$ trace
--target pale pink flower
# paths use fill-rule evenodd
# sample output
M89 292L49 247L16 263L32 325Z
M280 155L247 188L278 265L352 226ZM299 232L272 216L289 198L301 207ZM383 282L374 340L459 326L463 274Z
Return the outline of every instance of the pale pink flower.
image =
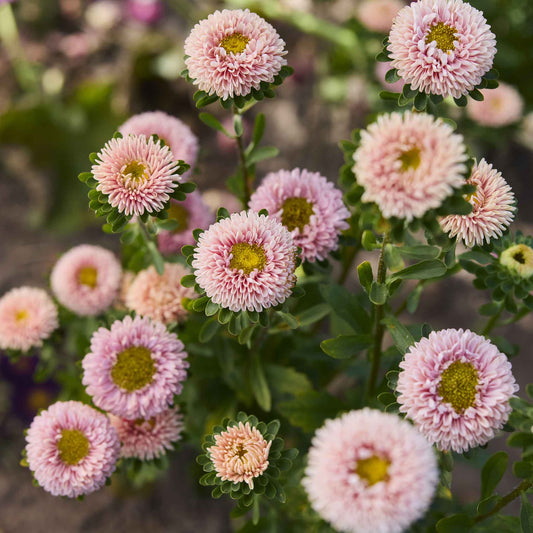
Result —
M496 89L487 89L481 91L484 97L483 101L470 101L467 108L467 113L470 118L481 125L491 127L503 127L517 122L521 119L524 106L524 102L518 91L513 87L501 81Z
M351 214L343 203L342 192L324 177L318 173L296 168L290 171L282 170L269 174L262 180L261 184L251 197L249 206L254 211L267 210L270 217L280 222L290 231L296 245L302 249L302 258L311 262L325 259L330 252L338 248L338 240L341 232L349 228L347 221Z
M388 71L392 69L390 62L386 63L377 61L375 69L375 75L377 79L381 85L385 90L398 93L402 92L402 90L405 82L401 79L393 83L390 83L385 80L385 76Z
M230 97L248 95L253 88L259 89L261 82L272 83L286 61L283 56L286 55L285 44L273 27L258 15L249 11L249 9L217 11L195 25L185 42L186 65L194 84L210 95L215 94L224 100Z
M314 436L308 456L308 464L302 482L313 508L338 531L350 533L401 533L425 514L431 503L438 481L438 470L436 458L432 448L412 425L394 415L367 408L357 411L351 411L335 419L327 420Z
M105 415L89 406L77 401L55 403L35 417L26 435L26 450L29 467L40 486L55 496L77 497L91 493L103 487L107 478L114 472L120 451L120 443L116 432Z
M164 12L164 6L160 0L127 0L127 10L129 17L147 25L152 24L160 20Z
M61 304L68 309L81 316L90 316L102 313L113 303L117 296L121 285L122 273L121 265L113 253L99 246L89 245L78 245L62 255L53 268L50 279L53 292Z
M139 272L126 291L125 304L127 308L134 311L137 315L146 316L166 324L173 322L183 322L189 313L184 306L184 298L191 299L198 297L193 288L182 287L181 280L184 276L190 274L190 271L179 263L165 263L164 273L159 275L153 265Z
M249 211L242 211L213 225L201 235L194 253L193 267L198 285L203 289L213 302L233 311L248 310L260 311L283 302L289 297L296 280L294 272L297 249L290 233L284 226L272 218Z
M0 298L0 349L28 351L31 347L40 347L43 343L59 325L57 308L48 294L42 289L24 286L10 290Z
M354 155L355 165L353 169L357 181L365 190L361 200L365 202L375 202L386 218L393 217L404 218L409 221L422 216L430 209L438 208L453 191L465 183L463 174L466 170L465 162L467 158L462 136L453 132L453 128L448 124L427 114L407 112L403 114L396 112L379 116L377 120L361 133L361 142Z
M199 147L197 138L188 125L177 118L160 111L146 112L135 115L125 122L118 130L125 136L130 134L139 135L144 135L148 138L152 135L156 135L168 145L172 153L175 160L182 160L192 168L181 176L185 179L188 177L196 164Z
M158 414L149 419L128 420L109 414L109 419L116 430L122 444L121 451L121 456L127 458L137 458L143 460L151 460L165 455L168 450L174 450L173 444L181 439L184 427L183 416L179 411L178 407L173 407Z
M254 489L254 479L263 474L269 465L268 458L272 441L267 441L258 429L246 422L246 425L239 421L238 425L228 427L222 433L214 435L215 445L207 448L207 452L213 463L217 477L237 483L246 482L250 488Z
M500 173L483 159L472 168L472 173L467 183L476 186L476 191L467 198L473 207L472 213L465 215L449 215L440 220L441 228L452 238L456 236L458 240L463 241L468 248L477 245L481 246L484 242L488 242L492 239L501 237L503 233L513 220L516 208L514 195L510 187Z
M185 359L187 355L182 342L177 338L176 334L168 332L163 324L146 318L126 316L122 321L116 320L109 329L99 328L91 338L91 351L83 359L83 383L96 406L118 416L128 419L149 418L165 410L173 403L174 395L181 393L182 383L186 377L189 364Z
M158 247L163 254L169 254L180 253L183 246L188 245L194 245L196 241L192 233L194 229L206 229L211 223L215 221L215 215L202 199L202 195L196 190L186 196L188 197L183 201L172 200L169 209L169 218L177 221L179 225L176 229L171 231L163 230L158 234Z
M130 134L122 138L114 138L108 141L97 157L97 161L92 167L93 176L99 182L95 189L108 196L108 203L127 216L161 211L170 198L169 194L173 192L178 184L183 181L181 176L177 173L178 167L170 148L162 145L151 137Z
M411 419L430 443L434 443L441 450L453 450L460 453L472 447L486 444L506 422L511 411L509 400L518 390L508 359L488 340L468 330L447 329L431 333L409 349L400 365L401 370L397 385L399 409Z
M364 0L358 7L357 16L361 23L369 29L378 32L387 33L391 28L393 20L397 13L405 6L404 2L397 0Z
M214 214L216 214L219 208L222 207L226 208L230 214L235 212L239 212L242 208L241 202L232 194L226 191L219 189L208 189L202 194L202 198L205 204L211 209Z
M398 69L398 73L405 82L411 85L412 89L427 93L458 98L473 90L481 81L483 76L491 69L496 51L496 42L495 37L481 12L462 0L419 0L403 8L395 18L389 36L388 50L392 59L392 67Z

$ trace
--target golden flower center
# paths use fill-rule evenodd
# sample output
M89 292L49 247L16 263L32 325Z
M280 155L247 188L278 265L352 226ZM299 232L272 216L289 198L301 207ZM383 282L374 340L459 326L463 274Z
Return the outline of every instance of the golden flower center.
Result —
M179 204L171 203L171 204L168 210L169 218L178 222L178 227L172 233L181 233L188 229L189 219L189 213L186 208Z
M80 430L74 429L64 429L61 433L61 437L57 443L57 447L60 459L66 464L72 466L77 464L89 454L89 442L86 436Z
M437 48L444 52L455 51L455 47L454 43L457 39L455 35L457 31L455 27L444 24L445 23L440 22L431 26L431 27L426 37L426 43L428 44L435 40Z
M237 457L242 460L247 453L248 453L244 446L242 442L238 442L235 447L234 456Z
M21 309L15 312L15 321L17 322L21 322L25 320L29 317L29 314L27 310L25 309Z
M228 53L234 54L238 54L242 53L245 49L250 39L238 32L231 35L224 37L221 41L219 45Z
M155 422L155 417L153 417L149 419L148 420L140 418L135 420L135 422L134 422L136 426L140 426L144 424L144 423L148 423L152 429L153 428L154 428L156 421Z
M371 486L377 483L388 479L388 468L391 462L376 455L370 457L365 459L361 459L356 462L355 473L361 478L365 480L369 486Z
M298 228L301 232L309 222L311 215L314 214L313 205L304 198L298 197L292 197L286 199L283 203L282 208L281 223L290 231Z
M401 167L402 173L410 169L416 170L419 166L421 162L421 158L420 149L416 147L410 149L402 152L398 158L401 163Z
M78 272L77 277L79 284L87 286L93 289L96 287L97 283L98 274L97 270L93 267L82 267Z
M505 266L510 270L516 273L522 278L527 279L533 275L533 249L524 244L518 244L509 248L502 253L500 257L500 263Z
M141 163L137 161L132 161L126 165L122 171L123 175L131 180L136 183L147 178L145 176L146 167Z
M133 346L118 353L116 361L113 366L111 372L111 377L114 383L119 387L129 392L139 390L152 382L156 369L150 350L142 346Z
M263 270L266 264L266 256L262 246L241 242L233 245L231 250L232 258L230 262L230 268L238 270L242 270L248 276L253 270Z
M442 374L440 384L437 392L442 397L444 402L451 404L454 409L457 413L461 413L466 409L474 405L476 393L476 387L478 383L478 375L477 371L471 363L456 361L449 366Z

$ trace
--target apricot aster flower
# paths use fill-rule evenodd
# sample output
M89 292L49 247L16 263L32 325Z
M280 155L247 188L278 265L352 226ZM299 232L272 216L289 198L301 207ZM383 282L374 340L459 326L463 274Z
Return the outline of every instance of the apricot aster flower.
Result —
M394 18L399 11L406 5L401 0L365 0L359 5L357 13L358 18L368 29L378 32L389 32Z

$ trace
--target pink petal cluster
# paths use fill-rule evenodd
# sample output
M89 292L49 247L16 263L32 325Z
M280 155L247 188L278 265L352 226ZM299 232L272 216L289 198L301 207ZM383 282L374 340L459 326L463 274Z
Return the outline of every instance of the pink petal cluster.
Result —
M196 241L192 233L194 229L206 229L215 219L215 215L203 200L201 194L195 190L191 194L187 194L186 200L179 202L175 200L171 200L170 213L170 218L173 218L172 212L173 208L184 209L186 220L186 227L181 226L172 231L162 230L158 235L158 247L163 254L169 254L180 253L183 246L188 245L194 245Z
M185 179L189 176L196 163L199 149L198 140L196 136L192 131L189 126L177 118L160 111L148 112L135 115L120 126L119 131L125 136L130 134L150 136L156 135L168 145L172 153L175 160L181 160L190 165L191 169L181 176Z
M59 326L57 309L54 303L47 293L42 289L30 287L21 287L10 290L0 298L0 349L28 351L31 347L41 347L43 340L48 338L55 329Z
M256 212L266 209L270 217L282 223L283 205L287 199L302 198L312 205L313 212L310 216L308 222L301 231L299 227L292 229L291 234L296 245L302 249L302 258L311 262L325 259L328 253L338 248L338 239L341 232L349 228L347 221L351 214L343 203L342 192L324 177L318 173L296 168L292 170L281 170L267 175L251 197L249 207Z
M27 444L26 449L29 467L40 486L55 496L75 497L92 493L104 486L106 480L114 471L120 452L120 443L116 432L105 415L89 406L76 401L57 402L35 417L26 435ZM88 453L76 464L68 464L61 459L58 446L63 430L76 430L81 432L88 441Z
M524 102L518 91L510 85L501 81L496 89L487 89L481 91L484 97L484 101L470 101L467 107L467 113L470 118L481 125L491 127L503 127L518 122L522 117L524 106Z
M496 42L495 37L481 12L462 0L419 0L403 8L395 18L390 32L388 49L392 60L392 67L397 69L402 79L414 89L426 93L458 98L474 89L481 81L484 74L491 69L496 51ZM433 39L435 28L442 39L440 48L438 41ZM445 38L447 32L451 32L452 37Z
M284 226L272 218L249 211L242 211L214 224L200 236L194 255L193 266L198 284L214 302L233 311L248 310L260 311L283 302L289 297L296 280L294 272L297 249L291 235ZM263 269L255 269L248 275L242 270L231 267L233 245L244 243L262 248L266 260Z
M423 216L428 210L439 207L454 189L464 184L465 162L467 158L462 136L454 133L450 125L425 113L395 113L380 115L377 120L361 133L361 142L354 155L355 164L353 168L357 181L365 190L361 200L365 202L375 202L386 218L393 217L404 218L408 221Z
M273 83L275 77L286 63L284 58L286 54L284 42L272 26L256 14L246 9L216 11L195 25L185 42L184 49L187 57L185 61L190 76L199 89L209 94L215 94L224 100L230 97L248 95L253 88L259 89L261 82ZM223 39L238 34L247 40L245 48L239 53L228 52L221 44Z
M99 182L95 189L108 196L108 203L127 216L161 211L170 198L169 194L173 192L182 178L177 172L177 164L169 147L162 145L151 137L130 134L122 138L114 138L108 141L97 157L96 163L92 167L93 176Z
M357 411L351 411L335 419L329 420L315 433L308 456L308 463L302 483L315 510L338 531L353 533L401 533L425 514L432 500L438 481L438 470L436 458L432 448L412 425L394 415L367 408ZM357 462L376 456L387 461L388 465L385 479L371 484L357 474Z
M514 195L510 187L500 173L483 159L473 167L472 173L467 183L476 186L476 192L468 199L473 207L472 213L465 215L449 215L440 220L441 228L452 238L456 236L458 240L462 240L469 247L476 245L480 246L485 242L489 243L491 239L500 237L513 220L516 208Z
M251 426L249 422L244 423L240 422L235 426L230 426L220 434L214 435L215 445L208 448L207 451L213 463L217 476L223 480L228 480L235 483L246 482L250 488L254 489L254 478L263 474L269 465L268 458L272 441L267 441L256 427Z
M364 0L358 7L357 16L361 23L371 30L378 32L386 33L390 31L395 15L406 5L401 0Z
M146 318L126 316L123 320L116 320L109 329L101 327L92 335L90 351L82 360L83 374L82 381L96 406L115 415L128 419L149 418L165 410L173 403L174 395L182 393L182 382L186 379L188 364L183 344L174 333L168 332L163 324ZM130 392L117 385L113 380L111 375L113 367L117 360L118 354L131 347L142 347L149 350L155 365L155 373L150 383L139 389Z
M505 354L501 353L490 341L468 330L447 329L434 332L411 347L400 364L401 371L398 380L397 388L400 411L404 413L412 420L429 442L435 443L440 450L453 450L460 453L476 446L484 445L495 436L495 432L503 427L507 420L511 411L509 400L517 391L518 387L512 374L511 365ZM474 404L461 412L457 412L451 403L445 402L438 392L443 372L457 361L471 364L477 372L477 381Z
M159 275L153 265L139 272L128 288L125 297L125 304L128 309L134 311L137 315L146 316L154 320L167 324L174 322L183 322L189 314L182 303L184 298L192 299L198 297L193 288L182 287L180 280L191 272L179 263L165 263L164 275Z
M142 419L128 420L109 414L110 422L116 430L122 444L121 451L121 456L127 458L137 458L143 460L151 460L165 455L168 450L173 450L173 444L182 438L181 434L184 428L183 416L179 411L178 407L173 407L162 412L147 420Z
M62 255L53 268L50 279L52 290L61 304L68 309L81 316L93 316L104 312L115 300L120 288L122 277L122 269L120 263L113 253L99 246L91 245L78 245ZM85 282L83 276L84 272L93 272L89 283Z
M144 24L152 24L160 20L163 15L164 9L163 3L159 0L127 0L127 9L129 17Z

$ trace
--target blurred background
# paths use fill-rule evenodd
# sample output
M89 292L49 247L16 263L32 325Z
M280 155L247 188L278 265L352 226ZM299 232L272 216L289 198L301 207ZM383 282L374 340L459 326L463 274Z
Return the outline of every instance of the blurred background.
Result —
M271 169L306 167L335 181L344 159L336 144L355 128L363 127L379 113L393 108L378 97L381 90L399 90L384 81L387 66L373 60L397 10L406 4L402 0L94 0L22 0L10 3L0 0L0 240L0 294L20 284L46 287L49 271L59 254L74 245L90 241L118 251L118 239L104 234L87 206L86 189L76 176L89 168L88 153L98 151L127 118L142 111L163 110L185 121L200 139L200 157L192 178L202 191L213 188L224 189L225 180L234 170L236 159L234 147L200 122L192 98L195 89L182 78L184 41L193 25L216 9L248 7L271 21L287 44L288 62L296 71L279 89L277 98L255 106L267 115L266 142L280 147L280 156L259 166L259 178ZM97 531L187 531L229 532L228 504L210 500L192 478L194 450L184 447L167 476L141 492L127 492L115 485L80 502L57 499L32 487L30 473L18 466L24 430L37 410L53 402L58 389L51 380L35 381L35 362L28 359L14 366L0 360L0 532ZM492 162L514 189L520 213L513 228L533 233L533 190L531 186L533 159L533 2L529 0L472 0L472 4L483 11L498 40L495 66L505 84L481 102L464 110L444 104L438 112L455 120L475 156ZM428 288L414 320L429 322L434 327L476 327L477 307L486 301L486 294L475 292L467 273ZM529 317L506 331L509 342L523 346L514 371L522 387L533 378L529 362L533 355L529 336L533 320ZM455 475L455 491L465 502L476 498L479 474L464 466L464 475ZM209 111L223 121L228 114L214 105ZM347 282L355 288L354 274Z

